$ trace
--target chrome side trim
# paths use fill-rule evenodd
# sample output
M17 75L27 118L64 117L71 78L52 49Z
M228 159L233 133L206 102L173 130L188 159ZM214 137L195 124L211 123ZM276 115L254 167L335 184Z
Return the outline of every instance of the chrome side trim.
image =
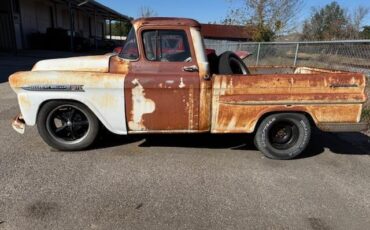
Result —
M83 88L85 86L81 85L29 85L31 86L26 86L22 87L23 90L30 91L54 91L61 92L59 91L76 92L85 92Z

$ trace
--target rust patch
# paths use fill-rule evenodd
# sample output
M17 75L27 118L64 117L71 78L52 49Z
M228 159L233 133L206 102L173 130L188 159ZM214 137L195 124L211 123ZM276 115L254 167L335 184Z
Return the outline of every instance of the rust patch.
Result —
M12 126L15 131L21 134L24 134L25 132L25 122L23 118L22 114L20 114L16 116L12 121Z
M28 97L26 96L28 95L23 94L19 94L18 97L18 101L21 107L27 110L31 109L32 103Z
M270 105L235 105L219 104L219 111L212 128L212 132L217 133L251 133L253 132L258 121L263 115L272 112L304 112L310 114L316 124L323 123L339 123L344 122L353 123L358 122L357 114L361 111L361 105L303 105L292 106Z
M157 17L153 17L149 18L140 18L131 22L136 30L145 25L146 26L185 26L196 27L200 27L200 23L192 19L182 18L175 18Z
M212 95L212 81L208 80L203 80L202 78L200 85L200 99L199 122L199 129L202 130L210 130L211 126L211 115Z
M111 57L109 65L109 72L114 73L119 73L127 75L132 69L132 65L130 61L126 60L123 59L116 55L116 56Z
M219 96L259 94L263 95L304 94L323 94L327 93L335 95L340 94L358 94L362 97L365 87L365 77L363 74L351 73L336 73L334 74L324 74L320 75L316 74L312 74L296 75L292 74L270 75L255 75L245 76L241 75L219 76L215 75L215 79L221 82L219 88L213 88L218 91ZM343 85L349 84L358 86L356 87L346 88L348 87L340 88L329 87L334 84Z
M297 94L254 94L240 95L220 96L220 103L233 104L284 104L298 104L327 103L330 101L330 103L347 103L362 103L366 101L366 96L362 94L350 93L345 94L343 93L339 94L327 93L320 93L314 94L304 93L300 94L296 93Z

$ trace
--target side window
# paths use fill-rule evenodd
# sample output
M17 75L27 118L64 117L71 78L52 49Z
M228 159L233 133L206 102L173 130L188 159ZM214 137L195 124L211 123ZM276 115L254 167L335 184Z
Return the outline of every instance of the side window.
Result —
M118 55L122 58L131 60L135 60L139 58L139 53L138 49L136 36L135 34L135 30L132 28L128 35L127 39L120 54Z
M146 58L150 61L171 62L191 62L192 60L189 45L185 31L179 30L147 30L142 34Z

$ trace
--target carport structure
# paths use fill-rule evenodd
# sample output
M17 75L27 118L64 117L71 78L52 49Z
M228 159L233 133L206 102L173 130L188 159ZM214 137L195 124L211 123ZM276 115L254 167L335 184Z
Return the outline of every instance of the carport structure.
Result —
M105 20L104 21L109 20L109 37L112 41L112 21L125 22L133 20L131 18L101 4L93 0L53 0L53 2L61 4L67 4L69 13L70 29L72 32L70 37L71 39L71 50L74 51L74 45L73 38L75 30L75 25L74 21L75 19L74 15L74 11L81 11L86 13L90 15L93 15L94 19L95 38L94 37L96 49L98 44L97 42L98 24L97 25L98 18Z
M49 29L62 29L68 32L70 41L69 45L71 50L75 50L75 39L76 35L85 39L91 40L91 44L95 43L95 47L98 47L99 41L103 41L107 39L112 39L112 22L121 23L128 23L133 19L128 16L122 14L94 0L7 0L1 1L0 8L2 23L0 23L1 31L8 31L0 36L0 40L3 44L0 48L4 50L17 49L32 48L29 41L32 34L46 34ZM107 22L109 25L107 28Z

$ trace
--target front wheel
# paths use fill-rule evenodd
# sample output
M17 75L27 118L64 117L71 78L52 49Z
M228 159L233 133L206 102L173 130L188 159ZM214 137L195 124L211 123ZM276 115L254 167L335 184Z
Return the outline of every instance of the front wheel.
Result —
M40 135L48 145L56 149L64 151L76 151L84 149L90 146L95 140L99 131L99 122L95 115L84 105L76 102L64 101L51 101L43 105L39 112L37 120L37 127Z
M292 113L283 113L279 114L273 114L265 118L258 127L255 137L255 146L267 157L273 159L286 160L295 158L305 150L310 140L311 132L311 128L310 123L306 116L302 114Z

